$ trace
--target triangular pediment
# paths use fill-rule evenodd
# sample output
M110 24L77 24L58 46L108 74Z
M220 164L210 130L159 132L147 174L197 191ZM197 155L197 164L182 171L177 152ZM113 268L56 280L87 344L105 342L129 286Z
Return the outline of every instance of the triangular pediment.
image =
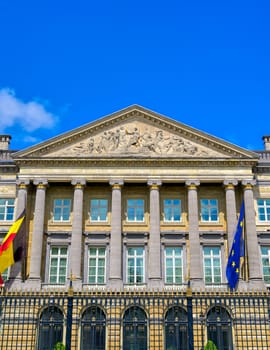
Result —
M66 133L19 152L15 153L15 159L28 158L58 159L77 158L87 159L126 158L178 158L229 158L257 158L256 154L252 152L229 143L174 120L151 111L139 106L132 106Z

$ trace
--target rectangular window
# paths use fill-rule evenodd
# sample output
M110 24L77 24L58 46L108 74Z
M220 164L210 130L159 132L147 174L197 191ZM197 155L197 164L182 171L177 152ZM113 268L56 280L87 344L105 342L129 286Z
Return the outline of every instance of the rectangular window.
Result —
M258 213L258 217L259 221L270 221L270 199L258 199L257 201Z
M56 221L65 222L70 220L71 204L71 200L69 199L55 199L54 201L53 216L53 220Z
M270 247L265 246L261 246L261 253L262 265L264 281L268 284L270 284Z
M218 220L218 200L216 199L203 199L200 201L201 207L201 221L208 222L217 222Z
M107 216L108 212L108 200L106 199L91 199L90 202L90 221L104 222L108 220Z
M2 279L5 281L7 281L9 277L10 268L8 268L0 275L2 275Z
M67 272L68 252L68 248L66 247L59 247L53 246L55 247L51 247L50 251L49 272L49 283L54 284L65 284L67 277Z
M221 252L220 247L204 247L203 250L204 275L205 284L220 284L221 282Z
M142 247L131 247L127 249L127 283L132 284L137 284L144 283L145 280L144 275L144 248Z
M102 247L97 248L93 247L90 247L88 251L88 283L93 284L103 284L105 283L106 261L106 249Z
M144 220L144 200L142 199L128 199L127 202L127 221L138 222L143 222Z
M164 204L164 221L171 222L179 222L181 219L181 200L179 199L164 199L163 206Z
M182 284L183 282L183 261L182 248L180 247L166 247L165 250L165 282L169 284Z
M9 199L1 198L0 201L0 221L13 221L14 219L15 201L14 199Z

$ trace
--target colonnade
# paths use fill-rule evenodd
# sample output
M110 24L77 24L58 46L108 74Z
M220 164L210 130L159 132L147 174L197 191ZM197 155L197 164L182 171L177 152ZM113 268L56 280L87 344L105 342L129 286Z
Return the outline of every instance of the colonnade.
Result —
M109 276L110 286L115 287L120 287L122 283L122 220L121 216L122 210L122 189L125 182L116 179L109 182L111 186L111 222ZM160 199L159 190L163 183L159 180L149 180L147 184L149 188L150 210L150 222L148 248L148 276L150 287L159 286L162 276L161 272L160 205ZM185 183L187 191L188 207L188 226L190 257L189 272L189 278L193 286L201 286L203 282L203 275L202 262L200 258L199 216L198 203L198 189L201 181L188 179ZM47 179L37 179L32 182L36 187L35 206L33 224L29 280L32 285L40 286L41 280L41 271L46 197ZM245 228L247 243L249 282L262 285L262 273L258 262L260 258L257 240L253 190L255 184L254 180L243 180L241 184L243 189L243 196L245 207ZM70 269L79 281L82 281L81 271L82 261L82 254L81 250L82 244L83 218L83 202L84 190L86 183L85 179L74 179L70 182L74 187L73 210L73 216L70 253ZM225 192L228 247L231 246L237 221L235 188L238 184L238 180L225 180L223 184ZM20 179L17 183L17 215L26 206L28 181ZM12 274L20 277L17 272Z

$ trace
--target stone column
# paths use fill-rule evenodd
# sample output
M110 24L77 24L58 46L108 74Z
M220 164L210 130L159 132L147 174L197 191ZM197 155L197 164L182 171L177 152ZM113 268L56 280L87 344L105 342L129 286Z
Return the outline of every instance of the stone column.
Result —
M150 224L149 247L148 269L149 285L151 287L161 287L161 250L160 227L160 207L159 188L161 185L161 181L157 180L149 180L148 184L150 188Z
M190 258L189 275L191 287L199 288L203 286L203 273L202 254L200 245L199 230L199 224L198 201L197 188L201 183L197 180L187 180L186 184L188 191L188 208L189 230L189 244Z
M110 286L117 289L121 288L123 284L122 277L122 208L121 189L123 185L123 180L111 180L110 184L112 187L112 193L111 216L111 226L110 249L110 272L109 274Z
M73 284L74 288L81 288L82 284L81 266L83 253L82 248L82 241L83 219L83 192L86 181L83 179L73 179L71 183L74 187L73 210L72 228L72 232L70 252L70 273L74 277Z
M16 185L17 183L17 199L16 208L15 219L16 219L22 214L23 210L26 210L27 194L27 185L28 187L30 181L28 180L17 180ZM20 284L22 280L22 268L24 269L23 271L23 275L27 274L26 273L26 256L23 260L18 262L11 266L10 271L8 284L13 288L17 288L18 287L18 283ZM24 243L26 244L25 249L27 249L27 237L25 237L26 242ZM26 225L26 222L24 222L23 225ZM26 251L23 253L26 254ZM26 232L27 234L27 229Z
M237 223L236 208L235 191L235 187L238 183L238 181L236 180L226 180L225 179L224 184L226 199L226 215L227 225L228 245L228 249L230 250L233 241Z
M47 180L42 179L40 180L35 180L33 184L37 186L36 193L35 206L33 226L32 239L31 253L30 266L30 270L29 283L31 287L36 288L41 288L41 273L42 253L44 230L45 203L46 195L46 188L48 184Z
M248 261L249 281L249 289L258 289L262 290L264 287L260 261L261 259L259 252L259 247L257 238L256 227L256 221L254 204L253 187L257 181L254 180L243 180L242 182L244 194L245 216L245 231L246 253Z

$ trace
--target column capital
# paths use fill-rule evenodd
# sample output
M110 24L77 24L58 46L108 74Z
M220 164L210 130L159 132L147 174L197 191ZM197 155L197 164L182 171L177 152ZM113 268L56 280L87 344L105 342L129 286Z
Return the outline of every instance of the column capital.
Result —
M26 189L26 187L30 184L30 180L28 179L17 179L16 182L16 184L19 188Z
M185 183L185 184L188 188L189 190L193 190L198 189L196 188L200 185L200 181L198 180L187 180Z
M37 188L44 189L46 188L48 184L48 180L46 179L35 179L33 182L33 184L37 186Z
M242 185L244 188L244 190L252 190L252 189L256 184L256 180L252 179L248 179L246 180L242 180Z
M158 190L161 185L162 185L162 181L160 180L153 180L151 179L147 181L147 185L149 186L151 190L154 189Z
M82 188L86 185L86 181L85 179L75 178L73 179L72 179L71 183L74 187L75 185L75 188Z
M123 179L111 179L109 182L109 183L112 187L112 189L121 189L121 187L122 187L124 183Z
M226 190L229 189L234 189L235 187L236 185L237 187L238 181L235 179L227 179L223 181L223 184Z

